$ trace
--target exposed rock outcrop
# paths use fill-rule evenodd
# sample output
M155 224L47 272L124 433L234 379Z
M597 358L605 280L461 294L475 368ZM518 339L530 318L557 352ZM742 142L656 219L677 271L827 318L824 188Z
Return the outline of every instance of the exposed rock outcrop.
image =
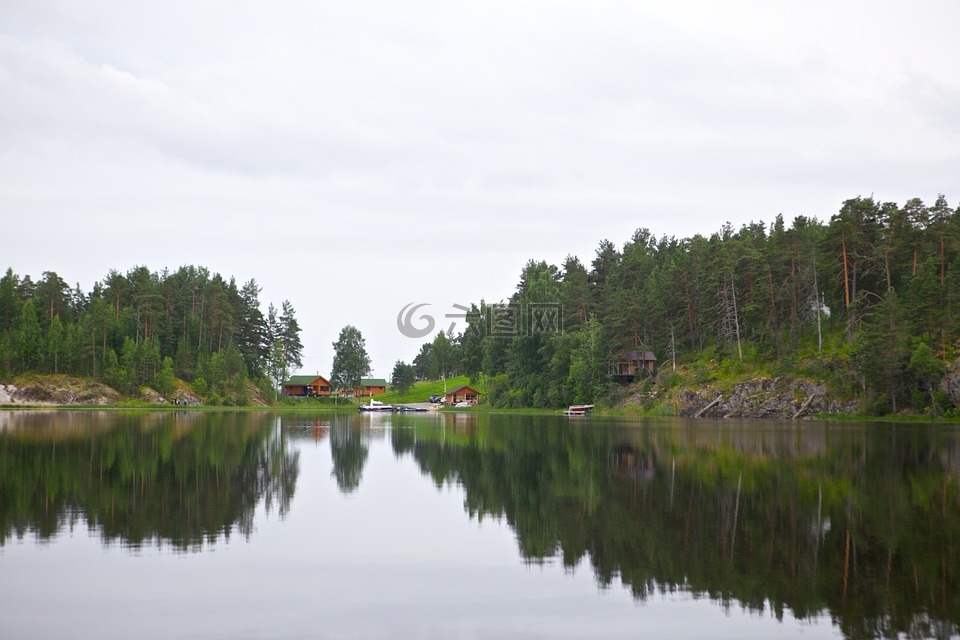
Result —
M956 360L950 365L940 383L940 390L946 393L954 407L960 407L960 360Z
M31 374L0 385L0 405L107 405L119 403L131 399L112 388L101 383L66 375ZM134 397L151 404L171 404L202 405L205 401L185 382L179 379L174 382L173 390L168 397L149 387L140 387ZM233 405L270 406L262 392L253 384L248 382L241 392L234 392L226 396L224 404Z
M53 375L49 376L37 376L21 381L16 384L0 384L0 404L59 405L106 405L118 402L123 397L117 391L103 384L62 375Z
M815 381L764 377L752 379L721 390L716 385L705 384L694 387L683 387L670 392L672 397L668 400L658 394L632 397L626 404L662 403L672 405L680 416L694 417L702 412L702 417L727 417L781 419L793 419L811 415L855 413L859 410L856 401L834 398L824 384Z

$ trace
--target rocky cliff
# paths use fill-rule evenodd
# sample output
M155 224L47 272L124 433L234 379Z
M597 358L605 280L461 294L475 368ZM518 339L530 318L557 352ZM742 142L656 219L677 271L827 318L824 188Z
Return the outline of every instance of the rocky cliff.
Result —
M850 413L856 413L860 410L856 400L834 397L823 383L808 380L761 377L722 387L712 384L688 385L668 390L634 394L618 406L637 406L649 410L655 407L682 416L759 418L774 419L791 419L814 415Z
M0 404L59 405L106 405L118 402L123 398L117 391L103 384L63 375L45 375L18 379L15 383L0 384Z

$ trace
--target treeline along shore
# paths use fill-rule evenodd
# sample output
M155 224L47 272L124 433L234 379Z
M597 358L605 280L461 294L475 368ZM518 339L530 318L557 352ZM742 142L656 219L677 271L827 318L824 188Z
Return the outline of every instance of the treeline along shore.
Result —
M302 342L293 304L284 300L279 309L270 302L265 316L261 310L260 286L252 279L239 288L233 278L227 279L202 267L184 266L175 271L152 272L141 265L124 274L113 270L89 292L70 287L56 272L44 272L39 280L17 275L9 268L0 280L0 383L29 373L78 375L101 383L125 395L138 395L139 389L149 387L165 399L202 400L210 404L248 404L253 396L268 402L276 400L276 390L289 371L301 366Z
M658 237L641 227L621 246L603 239L588 265L572 254L559 265L530 259L509 299L473 302L458 335L439 334L426 342L411 363L398 362L393 375L406 381L466 374L481 393L481 402L493 407L554 409L581 402L655 413L690 413L718 397L721 416L736 398L738 415L783 415L830 412L956 416L960 405L960 215L941 194L929 205L916 198L901 204L860 197L845 201L828 222L806 216L745 224L737 230L727 223L710 236ZM255 279L241 286L202 267L184 266L173 272L136 267L124 274L113 270L88 293L69 286L57 273L45 272L37 281L8 269L0 281L0 383L31 373L80 375L130 395L146 385L169 399L182 381L205 403L247 404L253 394L266 403L275 402L285 376L301 367L300 328L289 300L262 313ZM784 400L776 411L764 404L773 393Z
M765 400L779 394L787 404L772 413L792 417L813 394L819 396L807 410L877 414L904 413L956 415L960 400L960 366L957 361L960 332L960 214L941 194L931 206L916 198L901 204L860 197L847 200L827 222L801 215L788 222L778 214L771 224L753 222L736 229L727 223L710 236L656 237L643 227L622 245L601 241L589 266L571 254L560 266L530 259L510 299L473 303L466 330L453 341L455 352L449 369L483 381L486 400L500 407L559 407L574 403L600 403L612 406L634 405L648 412L683 413L723 395L718 407L742 415L766 415ZM518 328L509 338L495 332L511 314L519 314ZM447 348L441 335L418 354L418 361L429 362L431 351ZM730 408L729 396L755 395Z

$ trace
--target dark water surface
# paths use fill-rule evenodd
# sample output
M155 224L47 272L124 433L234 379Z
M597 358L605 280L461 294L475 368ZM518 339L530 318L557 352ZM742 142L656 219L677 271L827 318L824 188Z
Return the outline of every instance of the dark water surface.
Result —
M165 413L0 411L0 638L555 638L636 637L787 638L960 637L960 429L944 426L596 419L462 414L313 417L266 413Z

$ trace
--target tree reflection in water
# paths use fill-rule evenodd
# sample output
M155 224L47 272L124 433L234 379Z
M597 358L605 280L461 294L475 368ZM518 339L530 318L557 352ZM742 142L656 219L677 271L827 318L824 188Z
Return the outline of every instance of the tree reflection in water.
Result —
M393 428L391 445L398 456L410 455L435 484L456 483L466 491L465 507L472 518L503 517L515 531L523 558L534 563L558 556L571 569L587 559L600 585L608 587L618 580L638 599L678 590L758 611L769 609L781 620L786 607L801 618L829 613L847 637L950 637L960 633L960 444L956 433L921 428L844 426L832 429L817 424L776 428L726 422L719 428L709 423L691 423L679 428L605 428L602 423L575 425L557 421L535 425L527 417L481 416L477 423L436 428Z
M237 532L249 538L256 509L261 500L268 511L275 507L282 518L288 511L299 471L298 454L287 450L273 415L261 413L36 412L0 412L0 546L31 533L41 540L52 539L63 529L82 521L107 542L117 541L133 547L166 543L179 550L196 549Z
M330 442L333 465L332 476L336 479L337 485L341 492L348 494L357 490L360 485L364 468L369 454L369 426L351 418L343 417L336 417L331 420Z

